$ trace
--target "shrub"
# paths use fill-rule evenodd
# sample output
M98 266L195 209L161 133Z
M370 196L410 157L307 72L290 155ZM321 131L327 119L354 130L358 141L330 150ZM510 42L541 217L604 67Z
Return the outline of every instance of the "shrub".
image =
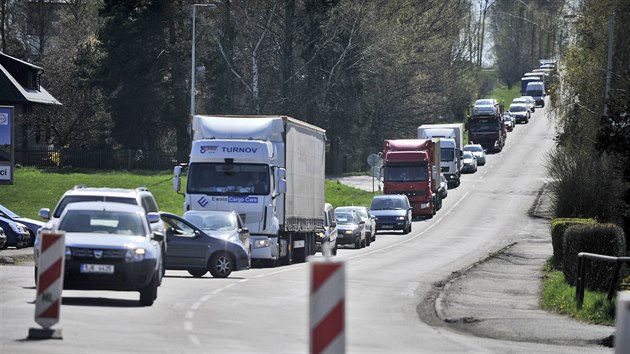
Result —
M555 269L560 270L562 269L563 257L563 250L564 236L566 229L570 226L579 224L596 223L596 220L592 219L568 218L557 218L552 220L551 225L551 234L553 253L552 264Z
M614 224L581 224L569 226L566 231L564 237L564 251L563 272L568 283L572 285L576 285L578 268L578 253L582 252L586 252L617 257L624 256L626 251L625 236L622 229L618 226ZM585 284L585 288L592 290L597 290L606 291L610 283L610 278L614 269L614 264L601 261L591 261L591 266L588 270L587 282Z

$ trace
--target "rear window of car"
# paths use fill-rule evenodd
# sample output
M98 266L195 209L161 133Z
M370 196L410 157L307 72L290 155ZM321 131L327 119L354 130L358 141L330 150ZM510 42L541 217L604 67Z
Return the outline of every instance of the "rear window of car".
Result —
M466 146L464 147L464 151L483 151L483 148L481 146L477 146L474 145L470 146Z
M55 210L53 216L58 219L68 204L79 202L94 201L105 201L122 203L134 205L138 205L134 198L124 197L114 197L98 195L80 195L76 196L68 196L64 197Z

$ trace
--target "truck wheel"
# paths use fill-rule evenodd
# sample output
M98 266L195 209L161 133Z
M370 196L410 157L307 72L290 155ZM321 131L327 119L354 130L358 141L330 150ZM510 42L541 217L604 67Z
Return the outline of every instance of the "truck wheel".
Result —
M226 278L230 275L234 268L234 262L230 254L226 252L221 251L216 253L212 255L208 264L209 270L213 277L218 278Z

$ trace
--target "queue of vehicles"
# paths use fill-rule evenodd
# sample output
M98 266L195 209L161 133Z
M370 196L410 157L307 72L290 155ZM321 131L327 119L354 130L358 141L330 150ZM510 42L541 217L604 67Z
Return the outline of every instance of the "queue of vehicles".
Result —
M303 262L318 251L331 256L336 255L339 246L366 247L376 240L378 231L400 230L405 234L411 232L413 217L431 218L440 209L449 189L461 184L461 173L474 172L485 163L485 150L501 151L518 115L516 107L526 107L525 124L536 106L544 107L545 82L529 80L535 75L527 75L523 97L517 99L506 113L496 101L488 99L478 101L465 123L420 125L417 130L417 139L386 139L383 148L383 194L374 197L370 207L348 206L333 207L324 200L325 130L287 116L194 116L192 123L192 148L188 165L174 167L173 189L184 196L183 216L160 212L152 195L146 188L129 189L76 187L64 193L53 212L43 207L39 213L46 223L20 217L1 206L0 247L33 245L35 263L34 274L38 282L38 259L42 232L66 232L66 262L64 288L139 291L141 305L150 306L155 299L166 269L187 271L195 278L210 272L213 277L227 277L234 271L249 269L254 260L276 265ZM469 144L464 145L464 130L468 130ZM186 175L186 186L180 179Z

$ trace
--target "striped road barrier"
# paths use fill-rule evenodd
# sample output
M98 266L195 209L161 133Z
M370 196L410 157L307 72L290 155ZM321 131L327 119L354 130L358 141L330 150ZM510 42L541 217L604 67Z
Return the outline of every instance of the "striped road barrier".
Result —
M41 236L38 263L38 276L35 305L35 322L39 324L42 328L30 328L28 339L44 339L48 338L57 339L62 339L62 332L61 328L52 329L51 327L59 322L64 271L65 243L65 233L55 233L43 232Z
M342 262L311 262L310 316L310 354L331 353L345 353L345 264Z

